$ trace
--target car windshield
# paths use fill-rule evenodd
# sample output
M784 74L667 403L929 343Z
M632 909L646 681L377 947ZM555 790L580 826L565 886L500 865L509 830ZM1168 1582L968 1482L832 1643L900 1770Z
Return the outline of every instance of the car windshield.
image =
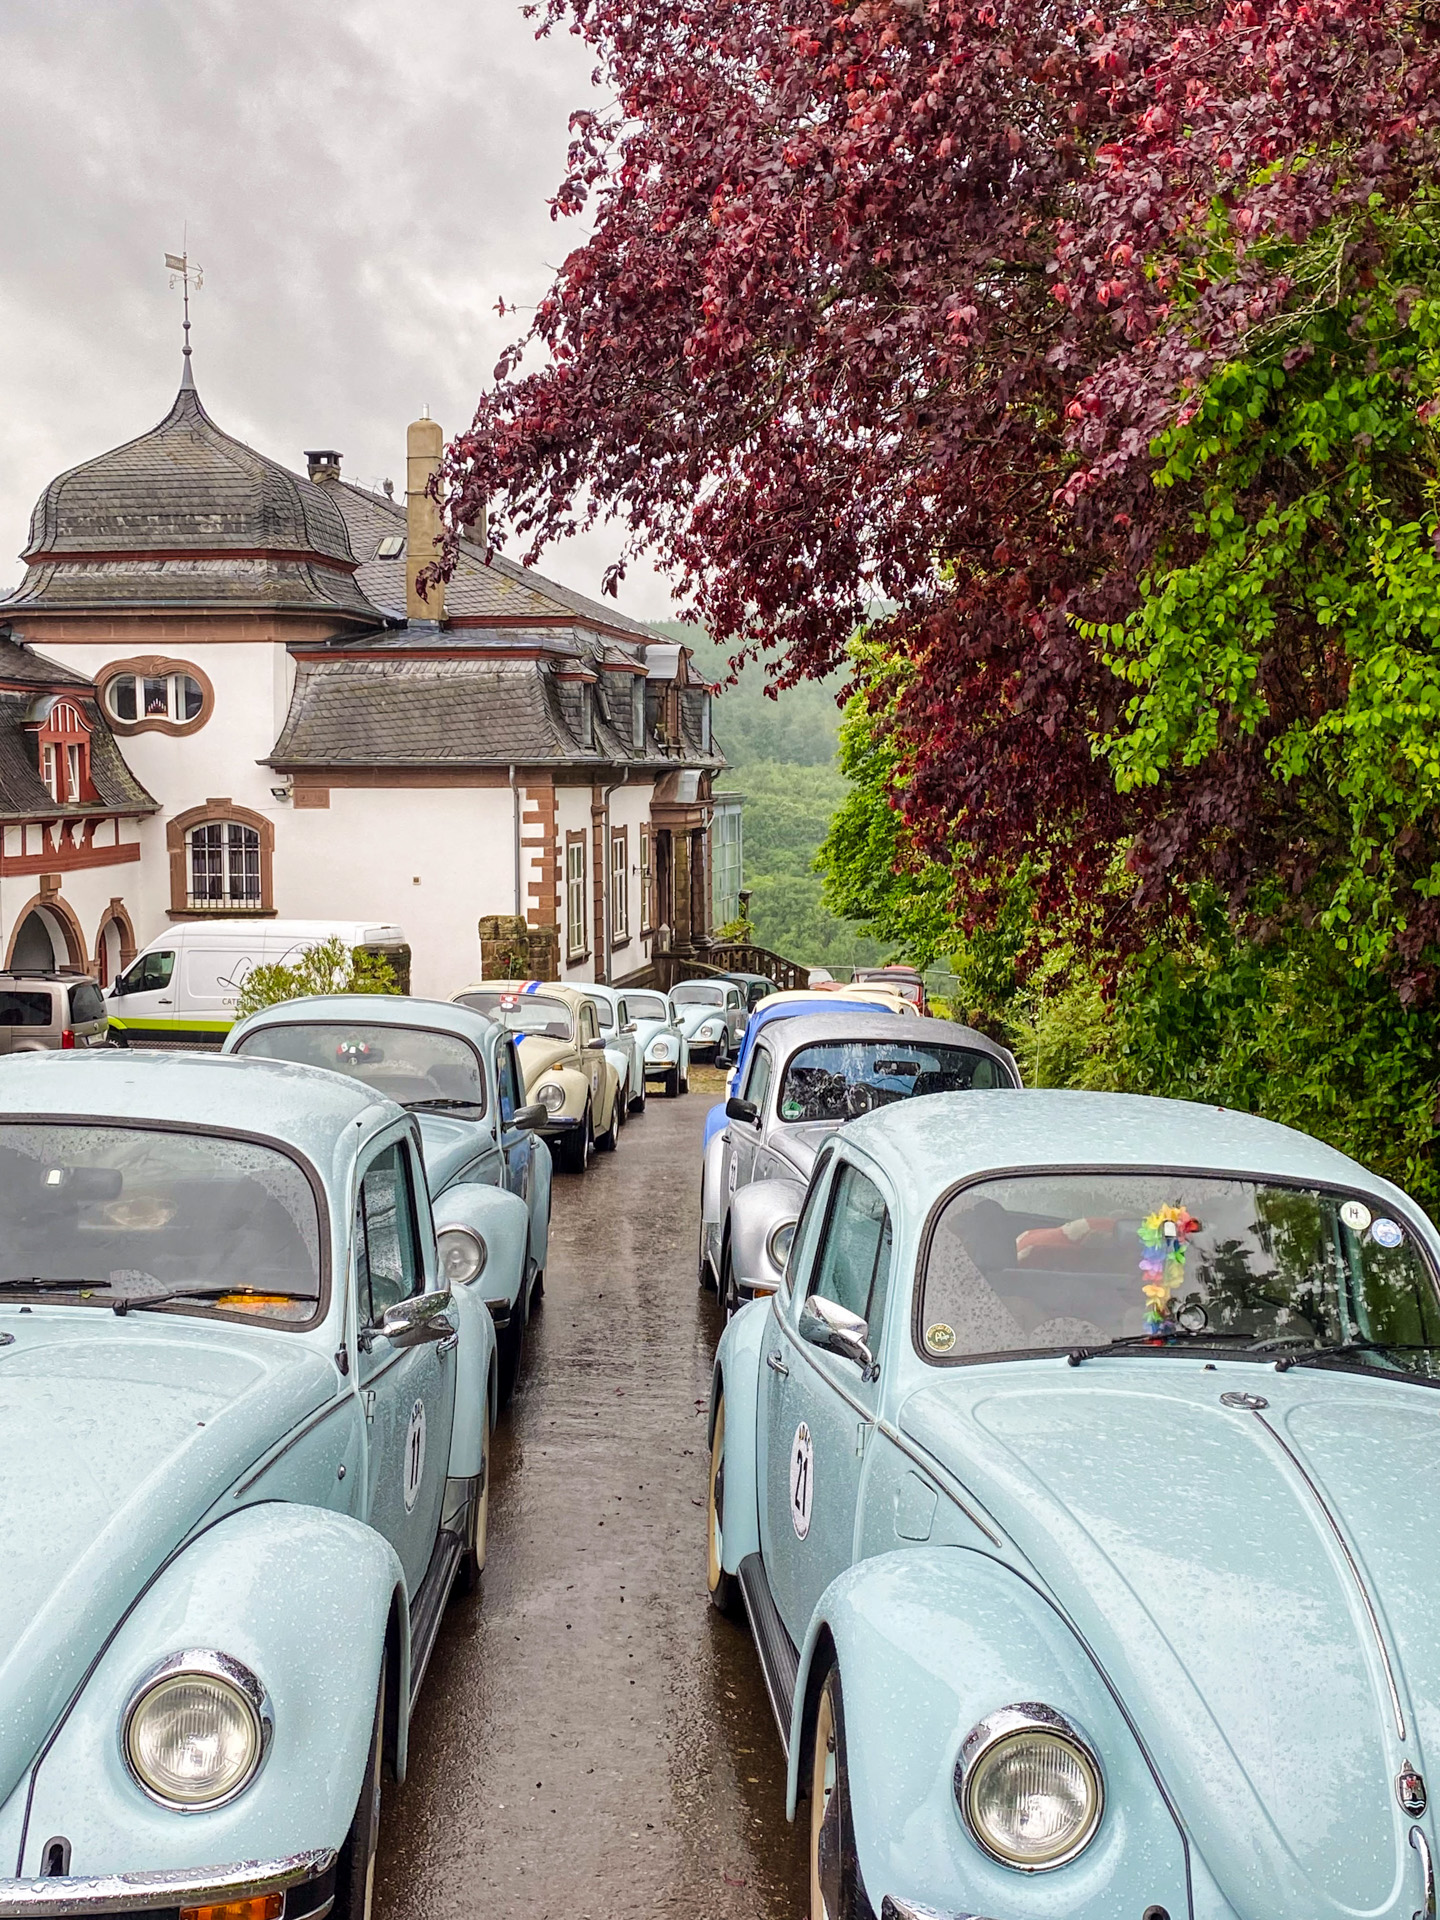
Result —
M573 1038L570 1009L565 1003L542 995L484 990L476 990L460 996L459 1003L486 1014L517 1034L567 1040Z
M1440 1374L1440 1353L1400 1352L1440 1344L1440 1303L1430 1266L1410 1229L1379 1201L1333 1191L1183 1173L1113 1172L1015 1176L966 1187L944 1206L935 1224L920 1294L919 1331L922 1350L931 1359L1135 1342L1177 1346L1208 1341L1234 1352L1259 1344L1278 1358L1342 1345L1390 1350L1360 1358Z
M937 1093L1008 1087L1010 1081L999 1061L987 1052L971 1048L921 1044L888 1039L880 1041L837 1041L809 1045L793 1055L787 1066L777 1107L782 1122L846 1121L902 1099Z
M702 982L682 982L671 990L671 1000L678 1005L693 1005L719 1007L725 1004L725 989L718 985Z
M664 997L658 993L644 992L629 992L626 996L627 1011L632 1019L658 1020L668 1023L670 1016Z
M305 1172L287 1154L266 1145L202 1133L78 1123L68 1124L4 1123L0 1136L0 1299L35 1297L102 1307L195 1289L215 1294L207 1299L177 1297L170 1310L298 1325L312 1323L321 1309L320 1224L316 1198Z
M483 1113L485 1105L484 1075L476 1049L463 1038L431 1030L371 1023L297 1022L258 1028L244 1037L235 1049L247 1057L261 1057L327 1069L362 1081L377 1092L403 1104L464 1104Z

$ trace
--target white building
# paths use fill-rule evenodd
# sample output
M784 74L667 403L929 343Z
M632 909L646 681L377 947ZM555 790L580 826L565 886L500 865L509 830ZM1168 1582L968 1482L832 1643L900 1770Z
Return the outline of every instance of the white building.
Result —
M464 540L444 593L421 597L417 576L435 553L438 512L425 490L442 451L439 426L424 420L410 428L406 504L345 482L337 453L311 453L305 479L221 432L202 408L187 362L175 404L156 429L51 481L32 515L24 581L0 606L0 931L8 964L91 964L105 978L171 922L211 915L363 919L401 924L412 943L414 991L446 996L481 972L479 923L490 916L523 916L538 967L549 934L568 978L625 978L666 947L684 953L707 944L711 923L711 775L725 763L710 734L711 690L694 674L687 649L592 601Z

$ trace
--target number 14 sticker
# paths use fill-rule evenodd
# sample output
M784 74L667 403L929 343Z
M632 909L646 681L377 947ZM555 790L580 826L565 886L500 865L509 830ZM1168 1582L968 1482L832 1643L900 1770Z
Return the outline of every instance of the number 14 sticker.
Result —
M790 1464L790 1491L792 1524L797 1538L803 1540L807 1537L810 1525L813 1499L813 1444L808 1424L801 1422L796 1431L792 1448Z

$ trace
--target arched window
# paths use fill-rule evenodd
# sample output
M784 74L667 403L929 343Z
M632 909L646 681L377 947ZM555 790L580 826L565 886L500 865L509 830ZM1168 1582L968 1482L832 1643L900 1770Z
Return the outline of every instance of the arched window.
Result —
M76 705L67 699L54 699L39 722L37 732L40 777L56 805L76 805L91 801L95 796L90 777L90 725Z
M235 820L213 820L192 828L186 836L188 880L187 905L193 907L259 908L262 904L260 834L256 829Z

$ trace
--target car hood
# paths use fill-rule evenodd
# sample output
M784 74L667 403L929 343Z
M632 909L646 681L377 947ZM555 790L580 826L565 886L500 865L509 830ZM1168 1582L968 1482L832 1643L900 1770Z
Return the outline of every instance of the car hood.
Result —
M677 1009L677 1019L683 1034L688 1037L702 1025L711 1020L724 1024L727 1011L722 1007L709 1007L696 1004L683 1006Z
M142 1314L119 1320L96 1309L36 1309L34 1315L4 1315L14 1343L0 1348L0 1740L0 1805L7 1798L114 1627L154 1573L240 1474L338 1388L334 1367L295 1336L253 1333L226 1322L221 1330L173 1317Z
M449 1115L420 1112L416 1116L419 1122L428 1187L433 1196L442 1192L464 1168L486 1153L495 1151L495 1142L488 1123L470 1121Z
M545 1071L558 1067L574 1067L577 1063L574 1043L537 1035L519 1039L517 1050L527 1092L531 1090Z
M964 1483L1025 1555L1109 1674L1198 1848L1236 1913L1302 1920L1333 1914L1410 1915L1418 1904L1419 1867L1393 1785L1405 1759L1440 1783L1440 1639L1434 1632L1435 1595L1440 1592L1440 1402L1432 1390L1331 1374L1131 1358L1067 1369L1063 1361L958 1369L903 1404L901 1429ZM1247 1389L1263 1402L1257 1410L1221 1402ZM1386 1657L1405 1729L1399 1733Z

